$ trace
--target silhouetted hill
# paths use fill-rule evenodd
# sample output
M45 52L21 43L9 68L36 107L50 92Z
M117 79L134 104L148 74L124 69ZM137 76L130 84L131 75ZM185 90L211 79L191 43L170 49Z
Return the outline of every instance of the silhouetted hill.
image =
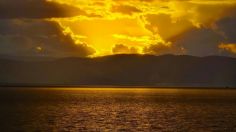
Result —
M0 62L0 84L5 85L19 85L52 86L56 85L59 86L81 86L79 85L96 86L102 85L109 86L150 86L187 87L236 87L236 58L232 58L215 56L203 57L165 55L161 56L141 55L114 55L112 56L107 56L95 58L74 58L52 59L39 59L40 61L21 60L1 59Z

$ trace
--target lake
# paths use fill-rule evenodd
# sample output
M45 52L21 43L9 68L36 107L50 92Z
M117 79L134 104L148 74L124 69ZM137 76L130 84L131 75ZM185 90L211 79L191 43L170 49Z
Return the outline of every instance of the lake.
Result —
M236 90L229 89L225 90L221 89L174 89L154 88L156 89L144 88L141 89L137 88L0 88L0 131L24 131L28 132L35 131L79 131L236 131Z

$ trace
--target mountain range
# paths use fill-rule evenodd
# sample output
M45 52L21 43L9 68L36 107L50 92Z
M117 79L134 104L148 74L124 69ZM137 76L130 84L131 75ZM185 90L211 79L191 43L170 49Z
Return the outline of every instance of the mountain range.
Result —
M160 56L144 55L129 55L122 54L116 55L92 58L47 58L38 57L27 59L22 59L20 58L14 59L6 57L0 59L0 85L3 86L85 86L89 87L102 86L107 87L111 86L122 87L128 86L153 87L236 87L236 58L217 56L199 57L183 55L164 55Z

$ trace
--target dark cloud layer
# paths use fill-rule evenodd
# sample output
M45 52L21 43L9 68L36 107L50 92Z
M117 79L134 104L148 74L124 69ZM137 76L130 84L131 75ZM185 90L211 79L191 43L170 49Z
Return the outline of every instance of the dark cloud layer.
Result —
M52 2L48 2L44 0L1 0L0 3L0 19L18 18L43 18L62 17L68 17L80 15L89 15L84 11L78 8L64 4L61 4Z
M10 55L33 56L44 56L63 57L74 56L85 57L94 53L94 50L85 44L75 44L74 40L72 39L70 35L66 35L62 32L61 28L57 23L43 20L0 20L0 54Z
M210 27L197 28L193 28L171 40L176 46L181 46L185 48L187 52L187 54L198 56L218 55L235 56L235 54L231 52L228 52L231 50L226 51L222 51L222 49L219 49L219 45L223 43L225 44L229 44L236 45L236 29L235 31L234 27L236 24L236 16L230 16L224 18L220 20L215 23L214 28Z

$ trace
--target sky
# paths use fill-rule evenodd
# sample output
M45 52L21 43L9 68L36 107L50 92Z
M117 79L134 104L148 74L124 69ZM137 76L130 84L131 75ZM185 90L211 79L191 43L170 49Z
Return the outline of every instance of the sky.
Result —
M236 57L236 0L0 0L0 55L19 56L40 56L63 57L92 57L116 54L148 54L159 55L168 54L202 56L218 55Z

